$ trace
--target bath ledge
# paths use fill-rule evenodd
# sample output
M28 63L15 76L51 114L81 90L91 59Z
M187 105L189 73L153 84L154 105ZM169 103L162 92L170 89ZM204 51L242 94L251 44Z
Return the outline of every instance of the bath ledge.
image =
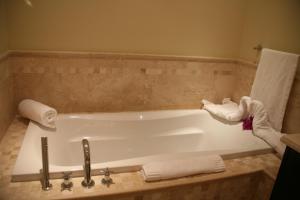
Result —
M115 196L121 196L131 194L139 194L137 193L145 194L145 193L158 191L164 189L170 189L180 187L186 187L192 185L210 182L224 180L239 177L248 176L252 174L259 174L268 176L271 178L265 171L263 167L255 167L251 169L250 168L237 172L238 171L232 172L231 171L222 173L203 174L192 176L175 179L166 180L148 183L143 181L141 175L138 173L131 173L130 177L134 179L135 185L127 187L121 187L120 184L122 185L125 183L115 183L118 185L112 185L112 188L108 188L104 186L97 187L93 192L76 194L68 195L63 195L59 194L51 196L51 199L91 199L89 200L95 199ZM96 181L100 177L95 177Z
M281 141L291 148L298 152L299 154L300 152L300 134L290 134L286 135L285 134L282 138L281 136Z
M8 52L9 56L15 56L24 57L28 56L51 57L62 57L60 58L66 57L71 58L69 57L86 58L96 58L119 59L119 60L126 59L150 60L176 61L193 61L204 62L227 63L238 63L237 59L232 58L216 57L194 56L177 55L157 54L130 53L107 52L97 52L63 51L53 51L33 50L9 50Z
M198 56L175 55L161 54L154 54L132 53L108 52L99 52L93 51L89 52L89 51L85 52L79 51L56 51L34 50L8 50L7 52L0 54L0 61L11 56L22 57L45 57L68 58L95 58L114 59L118 60L127 59L145 60L162 61L177 61L196 62L219 63L240 64L248 67L257 68L257 63L253 62L253 61L237 58L214 57Z
M245 66L252 68L257 68L258 64L254 62L248 60L240 59L235 60L237 61L237 63L242 65Z
M11 54L9 53L11 52L7 51L3 53L0 53L0 61L5 60L7 58L9 58L7 57Z

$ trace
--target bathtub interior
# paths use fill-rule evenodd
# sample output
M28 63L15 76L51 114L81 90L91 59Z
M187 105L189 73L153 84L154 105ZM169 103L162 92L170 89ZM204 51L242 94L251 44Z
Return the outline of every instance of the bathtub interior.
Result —
M46 129L33 122L30 122L13 172L13 180L17 181L37 179L39 175L38 173L42 165L41 160L41 154L40 137L44 136L48 137L50 171L53 177L59 176L64 171L73 171L74 176L82 174L83 156L81 142L82 138L87 138L90 144L93 173L95 174L97 169L108 167L119 172L126 171L134 171L139 169L142 164L156 160L161 160L212 154L219 154L225 158L256 153L264 153L272 151L271 147L248 131L243 131L241 123L235 123L227 124L212 117L207 111L201 110L173 110L169 111L128 112L120 113L71 114L59 114L55 130Z

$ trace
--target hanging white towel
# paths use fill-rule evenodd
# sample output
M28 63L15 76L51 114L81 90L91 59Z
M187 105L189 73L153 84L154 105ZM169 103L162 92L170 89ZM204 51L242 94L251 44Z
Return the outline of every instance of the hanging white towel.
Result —
M39 123L44 126L51 128L55 128L55 121L57 116L57 112L55 109L36 101L30 99L26 99L20 102L18 107L20 115L24 117Z
M260 102L256 100L252 100L249 106L249 114L253 116L253 120L252 124L253 128L253 134L267 142L269 145L273 147L275 151L279 153L281 156L283 155L285 150L285 146L280 140L280 139L284 134L281 133L275 130L270 123L268 119L268 114L264 107L264 105Z
M223 100L223 104L215 104L206 100L202 100L203 105L204 103L203 109L207 110L208 111L212 114L228 121L236 121L234 122L240 121L248 116L248 106L251 100L249 97L245 96L241 98L240 103L238 106L236 103L231 101L227 98Z
M143 165L142 169L142 173L145 181L156 181L160 180L176 178L192 175L203 173L208 173L221 172L225 170L225 166L222 158L218 155L207 155L209 156L204 156L188 158L175 160L170 160L153 162Z
M269 115L269 119L272 126L276 131L281 131L284 116L287 103L292 85L296 72L299 55L277 51L269 49L263 49L253 85L250 96L253 99L261 101L264 104L265 108Z

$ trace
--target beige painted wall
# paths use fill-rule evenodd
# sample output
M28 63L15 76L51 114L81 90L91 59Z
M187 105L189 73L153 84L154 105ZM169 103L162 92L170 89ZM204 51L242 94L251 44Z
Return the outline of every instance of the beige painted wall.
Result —
M164 54L227 57L235 57L239 54L241 31L245 6L245 1L237 0L128 0L47 0L40 1L32 0L33 8L26 6L22 0L8 0L9 26L11 39L9 44L10 49L35 50L99 51L120 52Z
M256 53L252 48L257 44L262 43L264 47L293 52L300 53L300 0L294 0L198 0L152 0L51 0L32 0L33 8L29 7L21 0L6 0L7 8L10 40L9 49L28 50L100 51L163 54L186 55L240 58L253 61L256 59ZM5 26L1 26L0 34L5 31L1 30ZM5 19L1 16L2 25Z
M7 30L6 15L5 2L4 0L0 0L0 55L7 51L8 47L8 39Z
M242 37L240 55L242 59L254 61L256 60L256 53L253 49L254 45L261 44L265 47L289 52L298 53L300 54L300 0L248 0L247 8Z

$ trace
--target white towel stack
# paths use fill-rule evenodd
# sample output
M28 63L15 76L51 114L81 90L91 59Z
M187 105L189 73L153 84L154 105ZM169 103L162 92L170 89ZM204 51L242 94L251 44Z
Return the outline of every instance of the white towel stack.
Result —
M167 179L177 178L187 176L204 173L208 173L221 172L225 170L225 166L222 158L218 155L207 155L209 156L204 156L188 158L175 160L170 160L153 162L143 165L142 169L142 173L145 181L155 181Z
M265 108L269 115L269 119L272 126L276 131L281 131L282 125L287 103L293 82L296 72L299 55L268 49L263 49L262 52L261 57L255 77L250 96L253 99L261 101L264 104Z
M253 134L258 137L266 141L271 146L281 155L283 155L285 149L285 145L280 140L283 134L281 132L282 125L287 103L295 75L299 60L299 55L268 49L263 49L262 53L251 92L250 97L244 97L241 99L239 107L233 102L229 102L218 105L209 102L203 99L204 109L217 116L229 121L237 121L242 119L241 111L245 111L244 116L250 115L254 117L252 127L253 125Z
M57 115L57 111L55 109L36 101L28 99L24 99L26 100L21 101L18 107L20 115L24 117L39 123L44 126L47 127L51 128L55 128L55 123Z

